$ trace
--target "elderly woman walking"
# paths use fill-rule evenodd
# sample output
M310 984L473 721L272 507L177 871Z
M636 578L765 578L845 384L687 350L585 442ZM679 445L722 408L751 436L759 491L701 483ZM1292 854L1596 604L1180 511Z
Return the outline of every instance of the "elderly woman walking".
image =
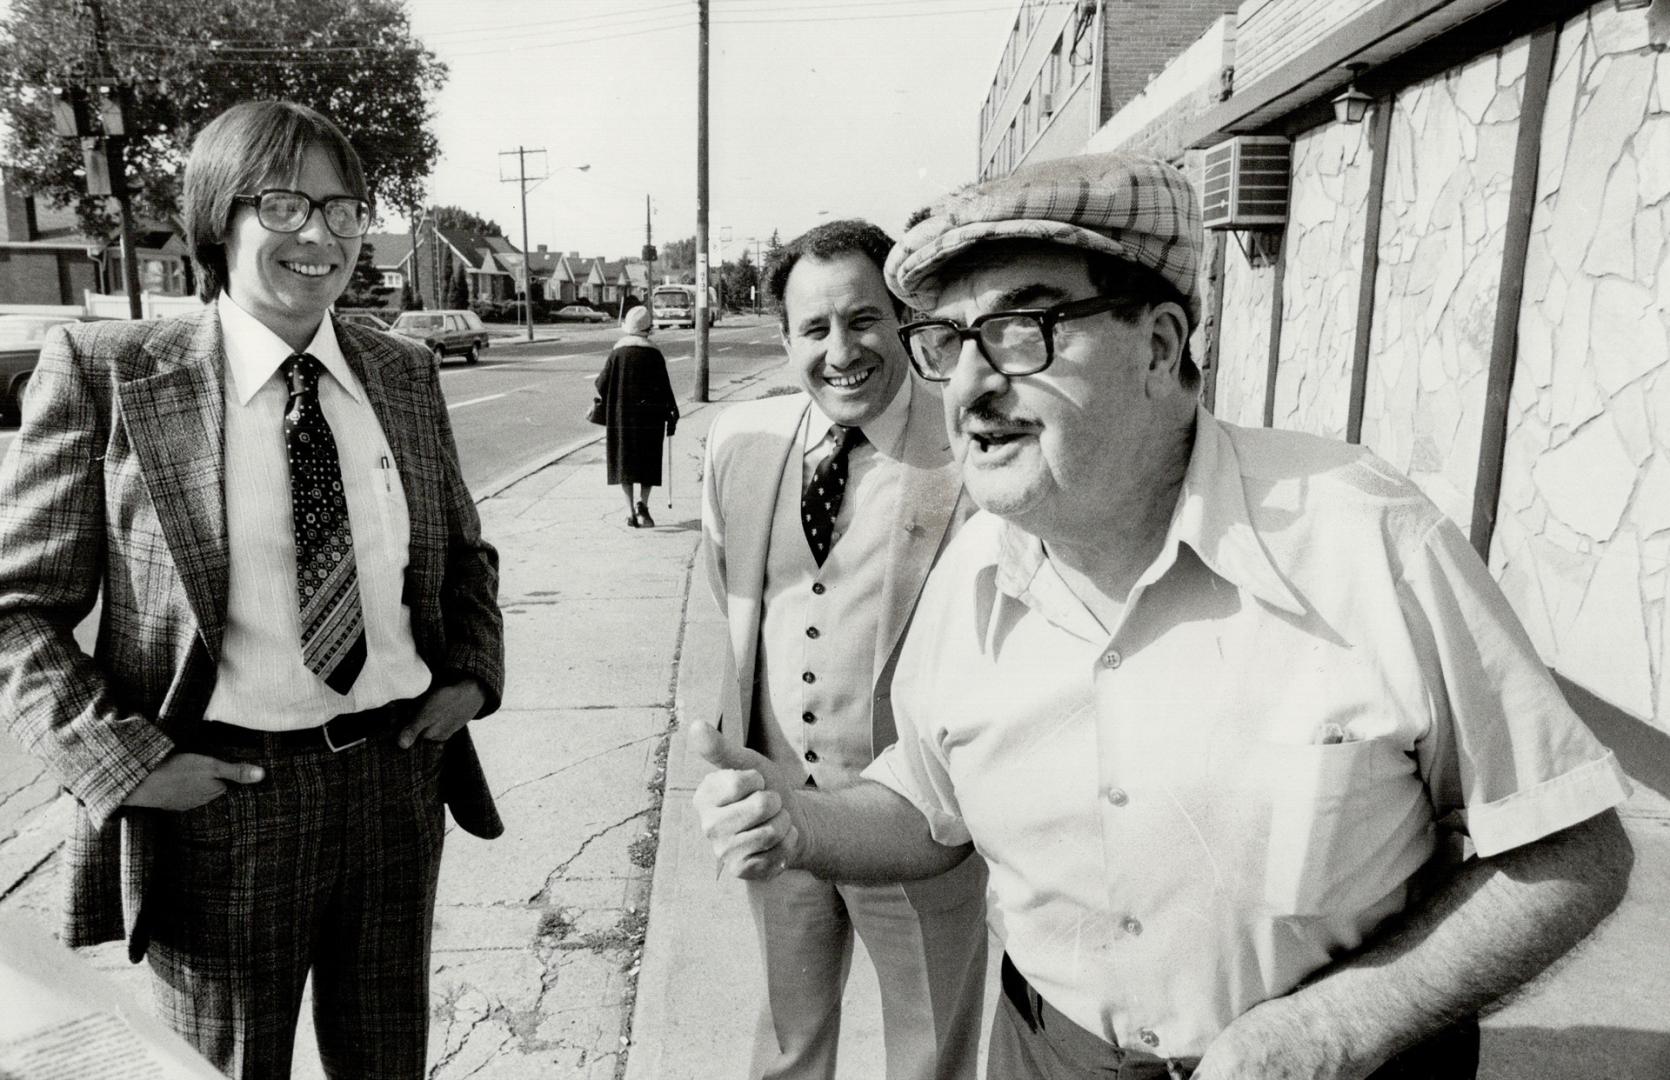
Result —
M648 507L650 490L661 483L662 432L672 437L680 414L671 387L663 354L649 341L652 322L649 308L641 306L631 309L622 320L624 335L615 344L595 383L606 424L607 483L620 485L629 510L627 524L634 528L655 526ZM634 501L633 484L639 489Z

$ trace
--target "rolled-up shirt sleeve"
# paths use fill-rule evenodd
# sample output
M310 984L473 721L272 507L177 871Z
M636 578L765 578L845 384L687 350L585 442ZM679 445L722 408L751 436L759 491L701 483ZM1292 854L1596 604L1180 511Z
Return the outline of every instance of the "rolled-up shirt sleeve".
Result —
M1615 758L1573 712L1491 574L1454 523L1445 518L1429 529L1404 568L1401 596L1405 620L1422 658L1433 721L1427 735L1417 743L1416 753L1439 819L1465 829L1480 857L1489 857L1547 836L1595 816L1627 799L1630 788Z

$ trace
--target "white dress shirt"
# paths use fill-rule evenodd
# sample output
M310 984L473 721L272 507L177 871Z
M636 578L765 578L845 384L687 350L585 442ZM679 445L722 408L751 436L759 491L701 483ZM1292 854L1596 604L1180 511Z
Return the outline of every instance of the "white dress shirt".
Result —
M1490 575L1457 528L1408 481L1363 449L1299 434L1225 425L1199 410L1190 465L1163 550L1132 590L1119 624L1106 631L1065 583L1037 538L985 512L973 517L944 553L921 598L892 688L899 741L865 772L917 805L941 844L973 843L991 866L991 885L1012 961L1040 993L1072 1021L1105 1038L1167 1057L1198 1057L1228 1022L1358 946L1409 899L1414 876L1434 855L1455 857L1463 835L1483 858L1541 838L1615 806L1629 790L1614 758L1572 714Z
M285 342L223 293L217 303L225 357L225 501L229 555L228 610L215 688L205 712L206 719L267 731L319 726L336 714L359 711L425 692L432 673L417 654L408 606L401 602L410 541L406 499L391 450L365 392L343 357L330 317L326 317L306 349L329 373L318 382L320 406L335 438L352 532L367 646L366 663L347 696L336 693L302 661L296 591L296 561L283 416L288 394L280 369L292 351Z

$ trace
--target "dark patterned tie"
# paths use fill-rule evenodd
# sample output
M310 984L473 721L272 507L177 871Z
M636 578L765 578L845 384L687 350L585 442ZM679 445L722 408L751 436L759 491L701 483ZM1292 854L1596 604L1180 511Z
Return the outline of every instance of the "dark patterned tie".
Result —
M816 563L822 567L832 546L834 522L841 507L848 476L849 455L852 449L863 442L864 436L860 428L832 424L828 438L834 441L836 447L816 467L802 497L803 529Z
M296 555L301 651L305 664L339 694L348 693L366 660L366 644L350 523L335 440L319 405L318 384L323 368L311 354L292 355L283 366L289 397L283 425L287 446Z

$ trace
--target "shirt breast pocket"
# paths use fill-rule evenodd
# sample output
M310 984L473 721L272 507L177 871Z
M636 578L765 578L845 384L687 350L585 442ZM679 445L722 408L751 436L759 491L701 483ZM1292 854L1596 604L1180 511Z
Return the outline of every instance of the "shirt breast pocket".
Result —
M407 506L399 472L391 463L377 465L370 470L369 488L378 537L388 550L403 552L409 543L409 524Z
M1384 740L1373 739L1322 744L1248 743L1242 763L1243 792L1249 799L1249 818L1265 822L1262 867L1255 858L1250 868L1264 905L1277 915L1341 915L1377 902L1399 886L1430 851L1430 811L1412 759L1399 746Z

